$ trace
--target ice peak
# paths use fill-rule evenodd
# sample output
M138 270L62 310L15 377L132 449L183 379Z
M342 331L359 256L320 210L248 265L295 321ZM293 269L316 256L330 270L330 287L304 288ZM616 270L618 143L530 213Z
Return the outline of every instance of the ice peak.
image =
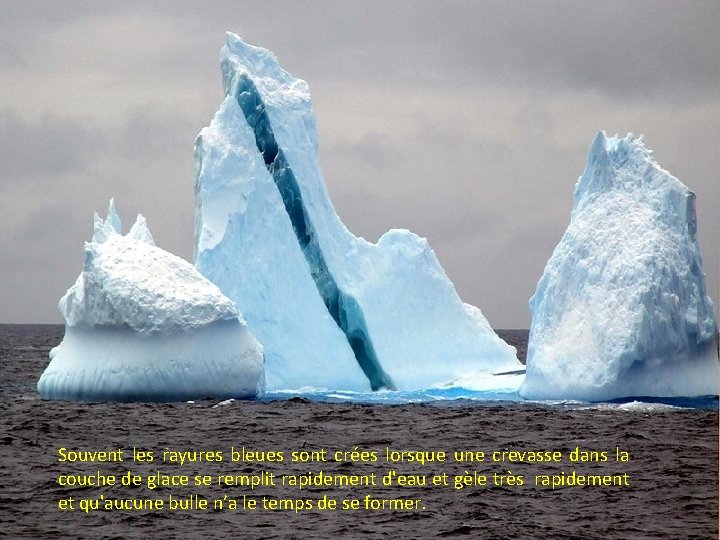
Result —
M274 53L264 48L251 45L245 42L236 34L229 31L226 35L226 42L221 51L220 61L225 95L235 95L238 82L243 77L251 79L258 88L266 106L274 106L287 107L308 115L307 122L315 122L311 110L310 92L306 81L294 77L281 67L277 58Z
M601 130L596 135L591 146L589 153L589 157L594 157L597 159L607 159L608 146L609 138L605 132Z
M121 220L116 210L114 198L111 198L109 202L106 219L104 220L99 216L97 212L94 213L94 230L92 238L93 242L101 243L105 241L113 234L121 234L121 229L122 227Z
M577 206L584 195L589 192L593 192L602 191L610 187L612 180L612 168L610 158L608 152L608 137L604 131L599 131L594 139L589 151L585 170L577 182L574 195L575 201L574 205Z
M643 192L645 198L657 199L660 206L666 206L660 199L670 198L669 205L678 209L677 213L684 216L686 203L684 199L693 195L683 183L666 171L655 161L653 152L645 146L644 137L629 133L624 137L614 136L610 137L603 131L599 131L589 150L586 166L575 187L574 208L581 207L601 194L615 190L631 192Z
M127 235L131 238L154 246L155 244L154 240L149 230L146 219L143 215L139 213L134 224Z
M117 212L114 200L112 197L109 202L106 221L110 223L113 229L119 234L121 234L122 225L121 224L121 220Z
M122 223L115 205L114 198L111 198L108 206L107 216L104 220L99 216L97 212L94 212L94 230L91 242L96 243L102 243L106 241L113 235L122 235ZM129 239L137 240L154 246L155 242L149 230L146 219L142 214L138 214L136 220L127 235Z

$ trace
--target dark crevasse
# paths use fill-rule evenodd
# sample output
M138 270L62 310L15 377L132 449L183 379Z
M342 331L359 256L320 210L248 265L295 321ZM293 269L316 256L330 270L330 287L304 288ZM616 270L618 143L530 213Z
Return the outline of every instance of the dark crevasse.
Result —
M314 228L307 214L297 180L282 150L277 143L263 102L252 80L245 75L240 75L236 92L236 99L254 133L257 147L264 159L265 164L279 191L294 231L303 253L310 267L311 273L323 301L333 319L346 336L360 366L369 380L373 391L383 388L394 389L393 381L384 371L378 359L368 332L363 312L357 300L340 289L328 268Z

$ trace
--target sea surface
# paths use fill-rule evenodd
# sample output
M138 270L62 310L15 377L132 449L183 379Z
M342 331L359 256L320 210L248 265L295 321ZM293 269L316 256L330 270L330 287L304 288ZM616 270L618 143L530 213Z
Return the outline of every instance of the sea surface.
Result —
M340 538L709 539L718 537L718 399L649 401L640 399L608 403L528 403L510 395L482 396L458 390L358 395L328 391L270 395L262 401L204 400L183 403L129 404L43 401L37 394L34 385L48 362L48 351L62 339L62 325L0 325L0 538ZM58 485L57 478L63 473L94 475L99 471L121 477L129 471L145 478L158 472L169 475L261 477L263 472L275 474L275 486L235 486L134 488L119 486L71 488ZM450 486L393 486L387 487L310 486L304 489L278 484L283 477L296 478L321 471L329 475L405 474L407 479L448 475ZM78 511L78 501L114 499L190 499L193 494L212 503L209 510ZM574 450L606 452L607 460L552 464L524 461L491 461L492 451L520 452L556 450L567 456ZM629 486L536 487L536 476L560 477L572 472L585 475L628 475ZM420 501L410 510L317 510L317 500L364 501L367 495L372 500ZM59 463L59 450L125 450L123 463ZM336 451L375 452L379 460L342 459L311 463L291 462L290 451L319 453L324 449L330 457ZM177 464L160 460L163 451L223 451L224 461ZM282 501L294 510L212 508L213 500L243 499ZM231 461L231 449L251 451L283 451L284 462ZM440 451L485 451L485 461L428 461ZM527 330L497 331L525 358ZM382 461L388 451L412 451L427 462ZM133 462L133 449L156 451L154 463ZM73 497L75 510L60 510L57 502ZM453 479L466 477L471 485L455 489ZM297 510L303 500L313 500L313 510ZM508 485L508 480L523 476L523 486ZM485 476L488 484L477 484L478 476ZM616 461L626 451L629 461Z

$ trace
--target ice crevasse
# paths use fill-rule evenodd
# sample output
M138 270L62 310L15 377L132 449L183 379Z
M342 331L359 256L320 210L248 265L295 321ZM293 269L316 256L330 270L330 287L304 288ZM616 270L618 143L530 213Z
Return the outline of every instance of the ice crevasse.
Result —
M570 224L548 262L530 304L532 319L528 348L527 375L520 394L528 398L602 400L634 396L672 397L718 395L717 323L714 307L707 293L697 235L694 193L657 164L644 142L630 134L624 138L610 137L600 132L591 147L585 169L576 186Z
M188 262L155 246L144 219L140 214L127 235L121 235L121 223L112 200L105 221L96 215L92 241L85 244L83 270L75 283L60 300L59 307L66 323L64 339L50 354L50 362L37 384L39 394L46 399L79 399L93 401L173 401L206 397L223 398L247 398L259 396L264 390L263 357L262 347L252 335L234 304Z
M389 389L410 390L455 383L500 386L508 382L493 374L521 369L514 350L496 335L479 309L462 302L426 241L407 230L389 230L375 245L351 234L337 216L328 195L318 161L318 140L308 85L284 71L270 51L247 44L230 32L220 55L225 98L209 126L203 129L196 140L196 201L195 266L231 299L246 318L251 331L265 346L267 388L272 389L319 387L348 390Z

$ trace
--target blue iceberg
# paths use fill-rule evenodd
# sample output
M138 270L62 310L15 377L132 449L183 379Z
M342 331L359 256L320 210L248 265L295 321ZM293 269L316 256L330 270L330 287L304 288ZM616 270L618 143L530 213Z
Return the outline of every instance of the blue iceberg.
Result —
M527 372L520 394L531 399L574 399L598 401L631 396L669 397L714 395L718 393L717 321L714 308L706 290L697 235L694 193L658 165L642 140L631 135L621 138L598 134L590 150L586 167L576 186L570 224L547 264L530 303L532 319L528 349Z
M220 55L225 97L210 126L202 130L196 141L196 205L195 266L234 301L265 348L267 389L329 388L354 391L383 388L409 390L452 384L492 386L495 373L521 370L514 349L498 338L479 309L463 303L425 240L406 230L389 230L375 245L351 234L338 217L330 201L319 166L316 125L307 83L283 71L272 52L246 44L230 32Z

